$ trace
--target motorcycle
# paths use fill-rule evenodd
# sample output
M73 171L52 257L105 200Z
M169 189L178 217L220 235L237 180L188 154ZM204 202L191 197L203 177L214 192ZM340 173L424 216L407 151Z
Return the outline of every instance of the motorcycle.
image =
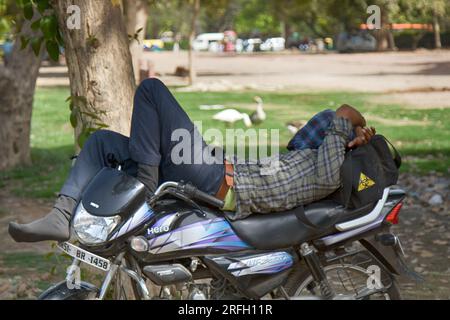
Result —
M396 279L406 272L400 239L390 230L397 222L406 192L396 186L388 187L379 201L356 210L348 210L331 200L325 200L281 213L266 215L253 215L246 219L237 221L229 220L227 212L222 212L223 202L183 182L166 182L159 187L151 199L147 199L144 185L118 168L103 168L86 188L70 222L74 241L58 244L59 248L73 259L65 280L51 287L40 296L42 300L136 299L140 300L161 299L214 300L227 299L282 299L291 300L314 299L401 299ZM81 281L79 269L82 263L98 269L104 276L100 286Z

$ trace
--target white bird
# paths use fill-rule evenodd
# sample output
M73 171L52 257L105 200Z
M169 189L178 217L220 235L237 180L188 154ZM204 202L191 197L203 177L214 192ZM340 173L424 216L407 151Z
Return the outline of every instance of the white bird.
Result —
M258 103L257 109L250 117L252 123L258 125L265 121L267 118L267 116L264 110L263 105L263 101L261 97L257 96L254 99L254 101Z
M292 135L296 135L299 130L297 127L290 125L288 125L287 128L290 132Z
M287 129L294 135L296 135L300 129L301 129L305 126L305 122L303 121L293 121L289 123L287 123Z
M219 121L226 123L228 125L233 125L237 122L239 121L243 121L246 127L250 127L252 126L252 122L248 114L244 113L242 113L234 109L227 109L225 110L220 112L213 116L213 119Z

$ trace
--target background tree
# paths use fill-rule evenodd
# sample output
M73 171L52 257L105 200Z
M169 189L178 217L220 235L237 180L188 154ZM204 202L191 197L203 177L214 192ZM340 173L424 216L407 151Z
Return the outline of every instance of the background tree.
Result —
M5 40L9 35L11 31L12 26L17 15L17 5L11 0L0 0L0 40Z
M373 3L381 7L381 29L375 31L375 36L377 40L377 47L378 51L389 50L397 50L395 43L394 36L392 32L391 24L394 22L399 10L398 0L378 0Z
M318 37L324 37L329 36L330 33L336 32L336 25L340 23L335 18L336 14L326 15L326 11L329 1L323 0L269 0L271 14L279 20L280 26L281 36L288 40L291 35L293 30L300 30L306 34ZM341 20L345 23L352 20L346 17Z
M189 45L188 60L189 68L188 66L189 72L189 85L192 85L194 83L196 76L196 72L194 64L194 60L193 45L195 39L197 22L200 12L201 1L199 0L192 0L192 10L191 25L189 39Z
M450 6L449 1L443 0L409 0L411 1L402 0L400 1L401 13L398 18L404 22L408 21L409 22L429 24L433 26L435 48L442 48L441 37L441 20L445 20L445 15ZM416 31L413 40L413 48L416 48L419 41L426 33L429 30L425 30L421 31Z
M129 41L119 0L93 0L89 1L79 0L58 0L53 2L53 7L58 18L59 25L64 41L66 58L69 71L71 95L71 108L72 112L71 121L75 129L77 145L81 146L91 133L100 128L106 128L129 136L132 108L132 102L135 89L135 78L133 73L132 62L129 46ZM81 20L81 28L72 30L67 27L68 8L72 5L78 6L82 15Z
M151 1L149 17L148 32L152 38L156 38L160 37L162 32L170 30L177 34L187 37L190 31L190 21L188 17L192 14L192 5L189 1L183 0L175 0L161 1L155 0Z
M244 1L240 0L203 0L202 5L202 10L200 18L199 16L200 24L200 28L203 30L214 30L218 32L222 32L228 30L233 29L236 17L242 9Z
M0 126L0 170L4 170L9 169L18 165L26 165L31 163L30 146L30 137L32 109L37 78L42 57L42 54L39 31L32 30L32 24L39 20L40 16L32 7L31 10L27 9L26 20L20 18L16 19L17 32L14 43L13 51L8 61L7 65L0 65L0 118L2 122ZM12 16L21 17L22 13L18 11L24 9L21 4L14 1L1 1L1 10L3 10L3 16ZM28 39L31 38L32 46L24 47L20 39Z
M444 1L440 1L434 0L432 9L433 15L433 27L435 38L435 47L439 50L442 46L440 32L440 18L445 14L446 6L445 8L445 3Z
M241 10L235 19L235 29L240 36L249 37L258 37L266 35L280 35L280 23L271 10L270 1L248 0L242 3Z
M148 16L149 2L146 0L124 0L124 12L127 30L130 40L130 50L132 58L134 75L136 83L139 83L140 65L143 55L143 40L145 39L147 28Z

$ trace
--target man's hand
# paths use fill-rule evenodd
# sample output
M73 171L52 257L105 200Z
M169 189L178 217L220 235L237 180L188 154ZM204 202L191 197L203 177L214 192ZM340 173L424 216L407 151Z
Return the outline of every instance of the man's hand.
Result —
M336 116L347 119L350 121L355 129L356 137L354 140L349 143L348 148L355 148L369 143L370 141L376 133L376 129L372 127L370 128L366 127L367 124L365 119L359 111L352 107L344 103L336 112Z
M368 144L373 137L376 133L376 129L374 127L368 128L359 126L355 128L356 138L352 141L349 143L348 147L351 149L362 146Z
M366 120L365 119L360 112L353 107L350 106L346 104L343 104L336 112L337 117L339 117L347 119L352 123L353 127L361 127L363 128L367 126Z

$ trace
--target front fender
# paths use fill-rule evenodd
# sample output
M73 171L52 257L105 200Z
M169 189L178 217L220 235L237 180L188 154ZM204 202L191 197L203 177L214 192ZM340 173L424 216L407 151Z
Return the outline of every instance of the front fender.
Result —
M81 282L78 287L79 288L69 289L67 286L67 281L64 281L51 287L39 296L38 300L87 300L94 299L97 295L99 291L98 288L91 284L86 282Z

